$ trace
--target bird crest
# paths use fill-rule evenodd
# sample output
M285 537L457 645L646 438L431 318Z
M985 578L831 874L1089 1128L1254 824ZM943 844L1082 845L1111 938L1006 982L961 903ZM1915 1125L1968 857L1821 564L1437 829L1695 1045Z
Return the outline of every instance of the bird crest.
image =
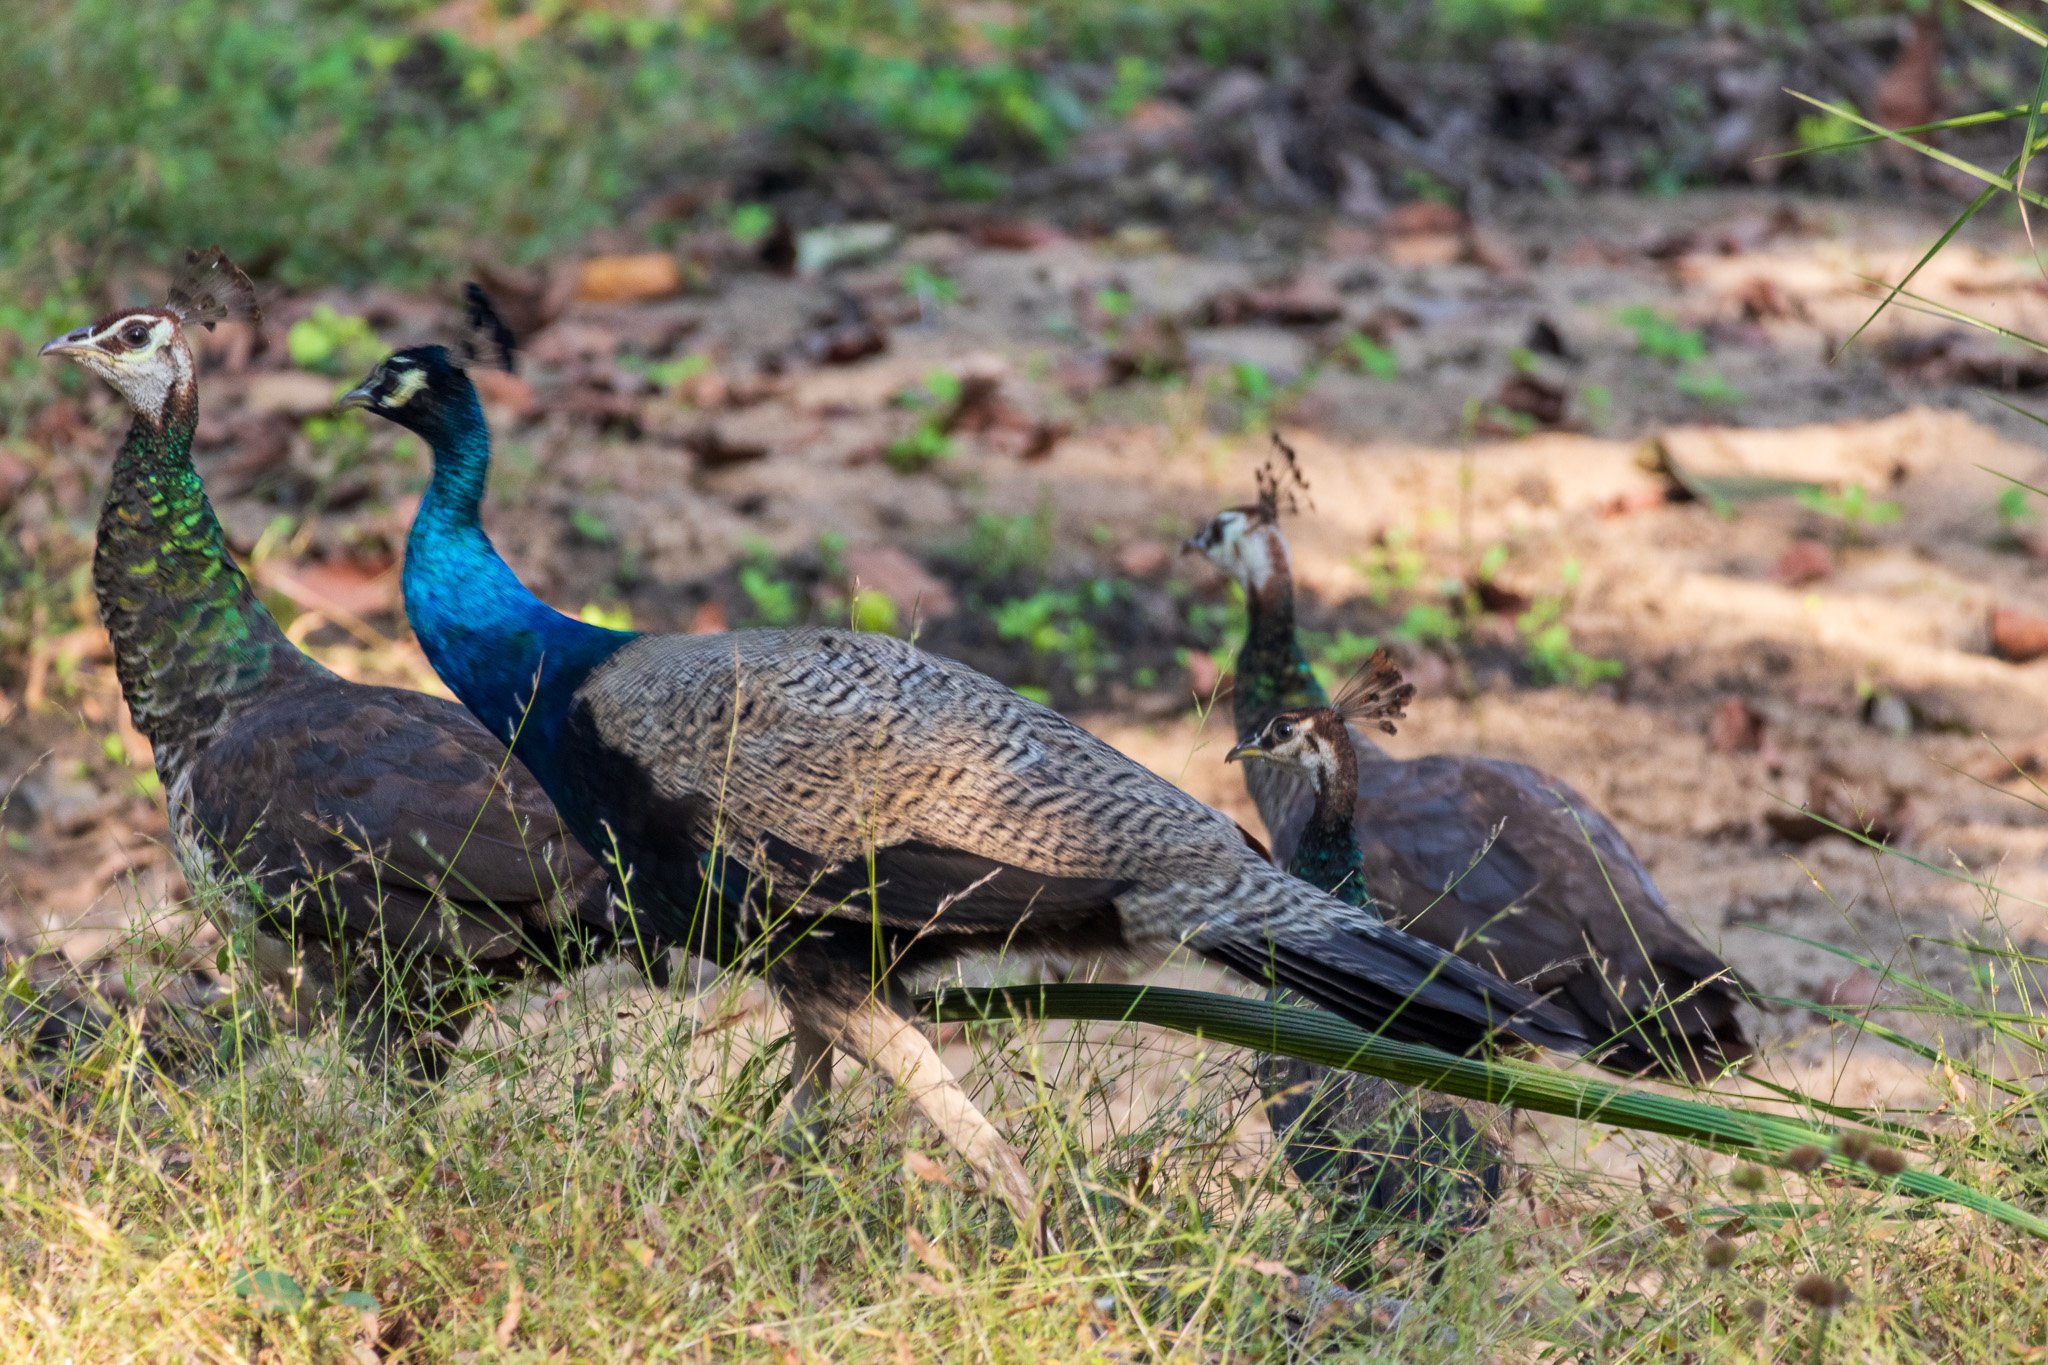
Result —
M1416 688L1406 681L1385 648L1374 651L1338 692L1331 707L1345 722L1371 726L1391 735L1397 732L1393 721L1404 717L1406 705L1413 699Z
M510 373L517 373L517 343L514 334L498 313L487 293L477 282L465 283L463 294L465 319L458 340L452 348L460 358L465 369L495 369Z
M185 323L198 322L211 331L217 322L233 318L247 322L253 328L260 326L262 315L254 287L248 276L217 246L187 251L186 262L167 294L167 309Z
M1313 507L1307 500L1308 483L1300 468L1295 449L1275 430L1270 436L1275 450L1255 474L1257 494L1254 510L1260 519L1269 524L1275 523L1282 514L1295 514L1305 505Z

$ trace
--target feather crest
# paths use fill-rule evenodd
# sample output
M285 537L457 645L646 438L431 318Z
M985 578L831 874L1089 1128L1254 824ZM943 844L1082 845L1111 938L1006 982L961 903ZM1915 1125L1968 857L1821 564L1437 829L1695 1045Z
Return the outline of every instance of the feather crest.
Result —
M248 276L217 245L188 251L185 265L169 290L166 306L184 323L198 322L211 330L218 321L234 318L248 322L252 328L260 326L262 315L254 287Z

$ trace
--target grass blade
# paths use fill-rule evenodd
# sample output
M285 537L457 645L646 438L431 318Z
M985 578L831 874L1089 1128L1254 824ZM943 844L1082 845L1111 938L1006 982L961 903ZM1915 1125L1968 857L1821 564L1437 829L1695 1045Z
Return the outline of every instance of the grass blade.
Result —
M1913 1167L1893 1176L1880 1175L1836 1150L1837 1130L1673 1096L1509 1059L1466 1057L1374 1036L1331 1014L1206 992L1136 986L1064 985L943 990L920 1000L925 1016L940 1021L976 1022L1009 1017L1150 1024L1209 1039L1368 1074L1438 1092L1679 1138L1709 1148L1779 1165L1797 1147L1819 1147L1836 1174L1882 1191L1947 1201L2048 1240L2048 1220L1959 1182Z

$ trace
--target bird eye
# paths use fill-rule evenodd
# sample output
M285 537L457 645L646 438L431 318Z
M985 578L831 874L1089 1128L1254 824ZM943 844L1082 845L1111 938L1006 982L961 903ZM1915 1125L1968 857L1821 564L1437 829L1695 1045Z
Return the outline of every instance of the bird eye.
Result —
M150 336L150 329L143 323L138 321L129 323L121 332L120 338L126 346L137 347L146 344Z
M1294 721L1283 719L1275 722L1273 729L1273 733L1276 740L1284 741L1290 739L1295 735L1297 727Z

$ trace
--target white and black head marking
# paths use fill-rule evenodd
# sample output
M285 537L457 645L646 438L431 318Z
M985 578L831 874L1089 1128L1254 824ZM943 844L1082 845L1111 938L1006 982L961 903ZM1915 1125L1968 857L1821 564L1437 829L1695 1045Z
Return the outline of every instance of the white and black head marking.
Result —
M180 318L166 309L143 308L116 312L47 343L39 354L69 358L114 386L137 413L158 414L165 410L173 393L191 386L194 376L194 361L183 337Z
M1256 472L1257 501L1250 505L1222 511L1186 542L1186 548L1203 553L1215 566L1250 591L1260 590L1289 568L1285 543L1278 530L1280 516L1300 510L1308 489L1293 448L1274 432L1275 454Z
M1300 769L1316 777L1334 775L1338 767L1337 748L1350 745L1349 726L1361 724L1391 735L1397 732L1394 721L1403 717L1416 689L1402 677L1387 651L1379 648L1370 656L1327 707L1293 709L1272 718L1257 733L1243 740L1226 755L1226 761L1258 759Z
M218 321L235 316L257 326L261 315L250 280L216 247L188 252L185 268L170 290L166 306L119 310L46 344L39 354L69 358L102 378L119 391L138 414L162 415L176 392L190 392L196 370L182 327L195 320L210 329Z
M429 373L416 357L401 351L379 363L366 380L343 397L343 406L353 406L391 413L405 408L428 389L430 381Z

